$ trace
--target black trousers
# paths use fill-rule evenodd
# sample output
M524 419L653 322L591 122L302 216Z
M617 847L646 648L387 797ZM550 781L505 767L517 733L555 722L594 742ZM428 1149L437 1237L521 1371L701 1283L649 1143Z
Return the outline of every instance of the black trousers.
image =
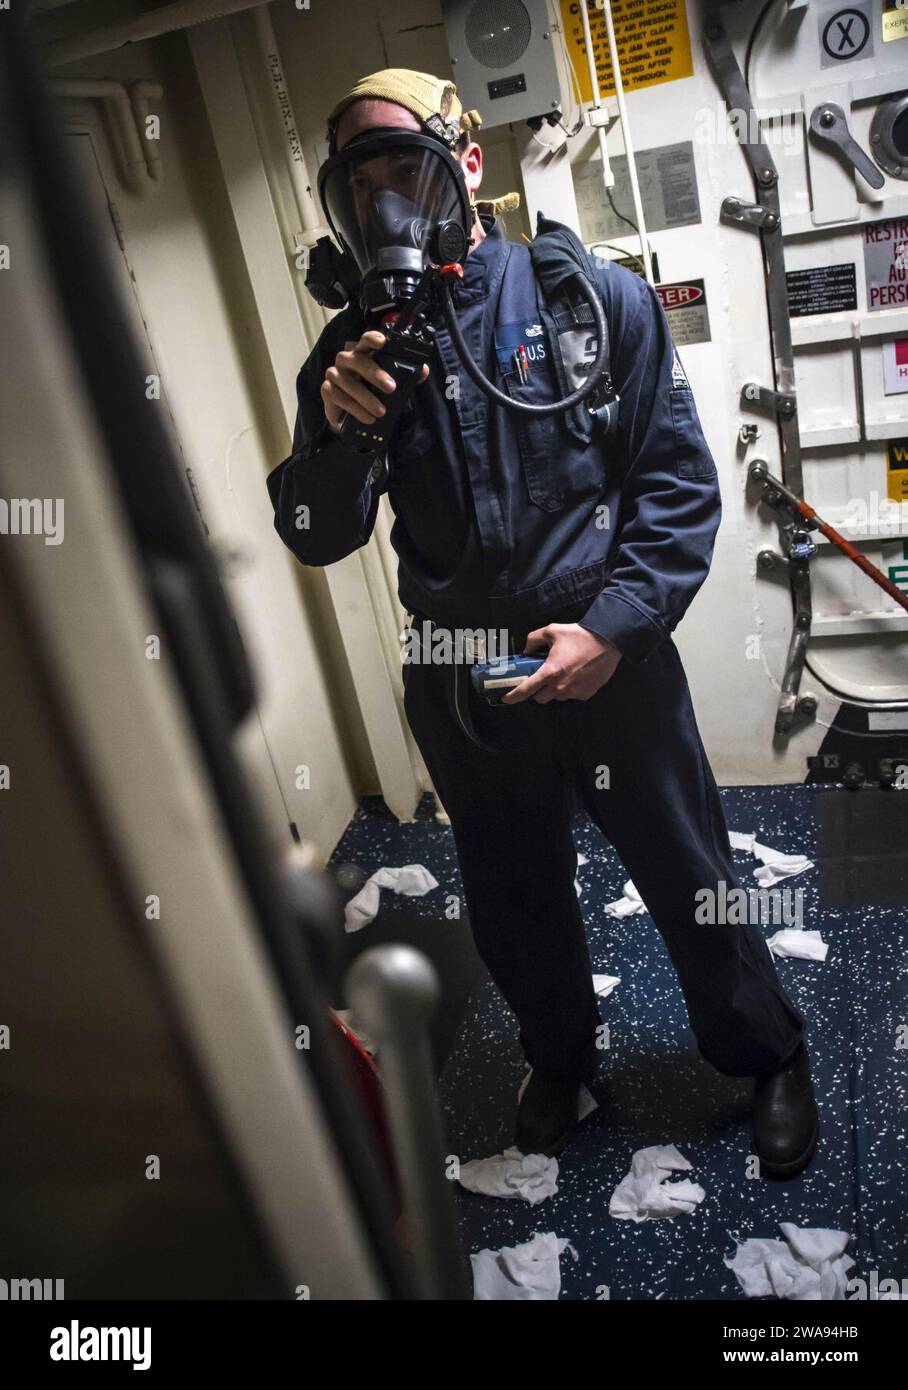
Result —
M729 893L738 886L719 794L700 740L685 673L675 644L668 638L641 664L620 663L613 677L592 699L491 708L474 697L470 705L476 733L500 751L486 752L469 738L452 713L451 666L407 663L404 670L406 712L413 734L452 824L472 931L479 954L518 1020L525 1057L542 1075L589 1080L597 1064L596 1030L600 1022L585 931L574 885L576 858L571 822L578 800L616 850L654 920L675 966L700 1052L719 1072L746 1077L784 1065L802 1041L803 1019L781 989L770 953L758 925L701 924L696 919L699 889ZM512 650L522 650L522 635L514 634Z

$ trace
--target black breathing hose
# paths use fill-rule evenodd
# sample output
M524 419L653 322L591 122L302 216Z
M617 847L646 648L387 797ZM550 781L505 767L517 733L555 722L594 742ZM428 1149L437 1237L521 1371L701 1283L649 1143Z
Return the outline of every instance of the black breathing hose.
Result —
M469 375L478 388L498 404L514 412L542 416L560 414L586 399L596 388L605 374L609 351L605 316L599 292L580 271L568 278L576 281L592 311L598 343L598 351L587 378L582 385L560 401L535 404L516 400L500 390L487 379L473 360L457 321L456 312L449 286L443 283L441 299L446 323L459 357Z

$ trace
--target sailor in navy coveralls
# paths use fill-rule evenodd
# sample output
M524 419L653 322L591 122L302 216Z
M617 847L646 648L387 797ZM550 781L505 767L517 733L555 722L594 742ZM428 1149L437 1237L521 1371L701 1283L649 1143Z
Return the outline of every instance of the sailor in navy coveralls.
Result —
M425 618L450 629L507 629L513 652L551 647L545 666L495 708L473 704L474 730L498 750L490 753L471 739L451 712L449 669L429 662L404 666L406 715L453 829L470 920L478 951L519 1022L521 1044L534 1072L519 1109L515 1141L524 1152L558 1152L576 1119L578 1088L596 1069L598 1013L587 943L575 889L574 808L581 805L616 849L665 942L678 976L700 1052L721 1073L756 1078L753 1143L766 1173L787 1177L808 1163L816 1144L816 1116L800 1015L783 992L758 926L696 923L697 891L737 885L720 798L699 735L684 670L671 635L708 574L721 508L717 473L657 295L647 282L612 262L596 270L610 332L612 379L621 403L617 435L603 445L568 416L520 417L489 402L463 372L446 330L438 331L437 357L379 461L351 451L334 432L342 410L372 422L386 387L369 354L384 339L370 333L355 302L332 319L297 376L298 415L291 455L267 479L279 535L304 565L327 566L368 542L385 490L396 517L391 538L399 559L399 597L417 627ZM499 387L530 401L559 398L528 248L505 239L498 219L477 216L462 283L454 292L459 323L477 363ZM356 99L342 112L337 145L373 126L421 129L419 116L396 102ZM479 186L483 162L478 144L466 141L459 156L471 195ZM527 345L530 369L523 383L512 358L514 341ZM295 526L299 507L308 507L309 528ZM457 375L459 393L444 388Z

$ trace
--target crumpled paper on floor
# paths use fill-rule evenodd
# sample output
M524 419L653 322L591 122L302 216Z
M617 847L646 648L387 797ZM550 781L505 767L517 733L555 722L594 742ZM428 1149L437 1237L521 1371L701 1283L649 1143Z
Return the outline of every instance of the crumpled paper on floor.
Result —
M624 885L623 897L606 905L605 911L614 917L623 918L632 915L646 913L647 909L632 881L628 880Z
M609 1211L612 1218L627 1219L639 1222L692 1212L705 1196L703 1188L689 1180L667 1182L670 1173L678 1171L691 1171L692 1165L674 1145L653 1146L636 1151L633 1155L629 1174L619 1183L610 1200Z
M461 1166L458 1181L469 1190L492 1196L507 1198L517 1196L535 1205L557 1192L558 1163L556 1158L540 1154L525 1155L513 1145L501 1154L482 1159L471 1160ZM585 1085L581 1084L579 1088L578 1107L578 1124L599 1106ZM533 1072L531 1067L523 1077L518 1092L518 1102L522 1096ZM609 980L613 977L593 977Z
M504 1198L521 1198L535 1206L557 1192L558 1160L541 1154L524 1155L513 1145L500 1154L488 1158L473 1160L461 1165L458 1180L465 1189L485 1195Z
M850 1237L848 1233L822 1228L800 1228L792 1223L783 1222L778 1225L785 1240L752 1238L740 1242L734 1256L724 1258L725 1265L733 1271L745 1295L749 1297L770 1297L798 1301L845 1301L847 1274L856 1262L844 1253Z
M577 853L577 867L578 869L588 863L589 861L588 857L579 852ZM578 878L575 871L574 887L578 898L582 893L582 889Z
M347 932L358 931L371 922L377 914L380 901L380 889L385 888L399 894L410 896L422 896L438 886L438 882L426 867L416 864L399 867L383 867L374 872L360 891L345 906L345 928Z
M732 848L752 853L762 861L762 866L754 870L754 876L762 887L769 887L785 878L799 874L813 867L813 862L802 854L789 855L757 842L754 832L729 831L729 837Z
M565 1238L559 1238L552 1232L535 1234L527 1243L514 1247L505 1247L498 1251L484 1250L471 1256L474 1285L474 1301L554 1301L558 1299L561 1285L560 1256L565 1250L569 1251L576 1263L579 1258L576 1248Z
M825 961L828 951L828 944L823 941L819 931L794 928L785 928L779 930L766 941L772 954L777 957L819 961Z

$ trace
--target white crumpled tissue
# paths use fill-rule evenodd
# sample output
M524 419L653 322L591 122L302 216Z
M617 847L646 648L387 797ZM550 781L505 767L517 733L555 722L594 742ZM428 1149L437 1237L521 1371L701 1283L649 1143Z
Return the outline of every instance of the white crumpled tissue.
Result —
M519 1197L534 1205L557 1193L558 1163L556 1158L540 1154L525 1155L517 1148L512 1146L500 1154L486 1158L471 1160L461 1165L458 1180L467 1189L485 1195L504 1198ZM597 1103L586 1087L580 1084L578 1102L578 1123L597 1108ZM518 1091L518 1100L521 1098L532 1073L531 1069L526 1072Z
M752 1238L739 1242L734 1256L724 1258L725 1265L732 1270L746 1296L756 1298L769 1297L797 1301L845 1301L847 1274L856 1262L844 1253L851 1236L847 1233L823 1228L800 1228L792 1223L782 1222L778 1226L785 1240Z
M458 1180L465 1189L485 1195L506 1198L521 1197L531 1205L536 1205L557 1192L558 1160L541 1154L524 1155L515 1147L510 1147L501 1154L483 1159L472 1160L460 1166Z
M632 881L628 880L624 885L624 893L622 898L606 905L605 911L611 915L620 918L624 918L632 915L646 913L647 909Z
M804 930L796 928L786 928L779 930L767 940L767 945L774 956L781 958L787 957L805 960L825 961L828 951L828 944L823 941L820 932L816 930Z
M350 932L358 931L373 920L378 913L381 887L399 894L410 896L421 896L438 887L438 882L426 867L416 864L399 867L383 867L374 872L360 891L345 905L345 931Z
M689 1180L667 1182L669 1175L676 1171L691 1171L692 1165L678 1150L675 1145L646 1147L633 1153L630 1172L617 1186L610 1200L609 1211L612 1218L627 1219L639 1222L692 1212L705 1196L703 1188Z
M799 874L814 867L813 862L803 855L799 854L789 855L757 842L754 832L729 831L729 837L732 848L752 853L762 861L762 866L754 870L754 876L762 887L769 887L785 878Z
M498 1251L484 1250L471 1256L474 1284L474 1301L504 1301L557 1300L560 1292L560 1256L567 1249L576 1263L579 1258L576 1248L565 1238L559 1238L552 1232L534 1234L528 1242L515 1247L505 1247Z

